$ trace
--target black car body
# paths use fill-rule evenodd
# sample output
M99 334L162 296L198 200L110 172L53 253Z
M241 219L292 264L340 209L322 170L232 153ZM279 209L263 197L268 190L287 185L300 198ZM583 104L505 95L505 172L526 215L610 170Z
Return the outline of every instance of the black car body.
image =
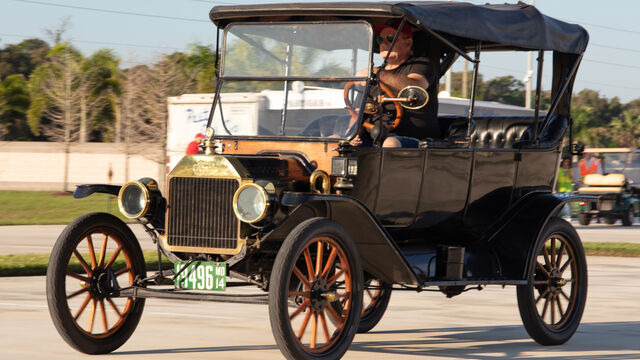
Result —
M119 193L121 209L129 217L139 219L158 242L160 252L177 264L173 272L160 270L148 278L132 265L120 271L106 269L102 260L84 268L85 273L65 276L92 279L87 302L126 299L126 309L133 309L144 296L250 302L240 297L148 289L155 284L174 283L179 290L181 280L201 262L212 269L225 268L229 276L266 290L275 339L287 358L340 358L347 349L356 331L368 331L382 318L392 289L418 291L435 286L449 297L487 285L516 285L522 321L533 338L543 344L565 343L577 329L586 299L586 265L580 240L571 225L556 217L560 207L581 197L556 197L553 193L563 137L570 126L569 109L573 80L589 39L585 29L545 16L529 5L483 5L443 2L409 3L308 3L213 7L209 17L224 33L222 59L206 138L203 143L204 154L186 156L168 176L166 193L161 195L154 180L146 178L117 187L86 185L77 188L78 198L97 191ZM375 145L353 147L349 142L366 122L386 126L383 115L360 112L370 98L351 96L351 116L357 116L357 128L335 136L336 128L346 129L350 113L317 113L323 91L344 87L347 100L350 86L379 87L373 68L373 27L395 19L412 25L417 48L432 59L441 77L459 55L476 65L468 117L443 116L438 119L443 139L421 139L419 148L384 148ZM540 75L545 50L553 53L552 105L543 117L539 110L540 85L533 117L478 117L473 115L475 81L482 51L538 51ZM113 351L132 332L140 315L120 316L122 325L110 327L105 320L106 336L80 325L80 335L56 325L70 345L88 353ZM58 248L53 254L62 259L52 265L48 279L52 315L65 317L63 295L54 289L64 276L72 248L91 235L91 217L78 219L73 227L88 227L86 232L68 230L60 236ZM253 125L234 119L234 104L224 91L254 94L281 88L284 107ZM295 82L318 92L318 99L300 99L294 95ZM287 118L287 106L309 106L306 115ZM99 227L126 239L130 237L116 223ZM119 244L125 254L136 259L136 245ZM129 286L112 280L128 272ZM322 57L331 67L314 64ZM312 51L295 51L313 43ZM107 342L118 334L123 340ZM363 292L371 299L363 305ZM347 57L342 64L336 55Z

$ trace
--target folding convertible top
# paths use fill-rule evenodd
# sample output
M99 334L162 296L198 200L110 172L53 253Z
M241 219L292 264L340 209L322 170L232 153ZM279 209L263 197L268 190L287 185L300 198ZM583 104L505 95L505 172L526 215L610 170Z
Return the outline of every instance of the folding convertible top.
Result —
M210 18L218 27L225 27L228 23L238 21L257 22L302 20L313 21L364 19L375 25L385 22L389 18L405 18L417 28L428 29L438 32L463 47L472 49L477 41L482 41L485 49L548 50L571 54L582 54L586 49L589 37L585 29L578 25L568 23L543 15L533 6L520 2L516 4L476 5L468 3L441 1L421 1L408 3L382 2L369 3L353 2L291 3L250 5L215 6L210 12Z

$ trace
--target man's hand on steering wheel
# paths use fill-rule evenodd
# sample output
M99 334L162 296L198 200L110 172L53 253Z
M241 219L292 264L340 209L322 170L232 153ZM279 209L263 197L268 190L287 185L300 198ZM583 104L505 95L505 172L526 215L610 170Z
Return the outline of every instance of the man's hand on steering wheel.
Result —
M378 99L372 97L367 99L364 111L365 115L375 115L381 108L383 113L382 115L386 112L388 116L393 117L393 120L384 124L388 131L392 131L397 128L401 121L402 117L402 108L399 102L394 101L393 103L395 112L395 116L392 115L393 111L389 111L385 106L380 106L379 99L383 97L394 98L394 95L388 87L381 83L379 85L384 95L377 98ZM344 92L344 101L348 111L353 117L357 117L357 113L352 99L356 98L351 96L351 89L362 85L358 85L355 81L350 81L345 85ZM369 121L373 117L367 116L363 125L367 130L371 130L375 125Z

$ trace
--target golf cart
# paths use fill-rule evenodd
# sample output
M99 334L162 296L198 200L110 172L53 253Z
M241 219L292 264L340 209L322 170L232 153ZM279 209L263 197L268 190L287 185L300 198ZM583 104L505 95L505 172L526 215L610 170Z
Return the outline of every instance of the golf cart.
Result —
M604 218L605 223L614 224L619 218L623 226L632 226L634 218L640 216L640 151L636 149L622 148L593 148L584 150L584 154L600 154L600 158L603 174L596 173L586 175L582 181L583 185L577 190L578 194L597 196L597 200L579 203L578 221L582 225L588 225L593 218Z

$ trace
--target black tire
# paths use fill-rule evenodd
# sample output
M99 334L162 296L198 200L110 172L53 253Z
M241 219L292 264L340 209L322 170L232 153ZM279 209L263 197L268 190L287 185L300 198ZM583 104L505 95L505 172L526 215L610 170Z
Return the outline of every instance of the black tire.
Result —
M114 298L107 295L116 288L130 286L137 277L145 277L146 272L144 260L140 246L130 228L119 219L112 215L104 213L90 213L77 218L65 228L55 243L48 266L46 280L46 287L48 306L54 325L61 336L69 345L81 352L88 354L105 354L113 351L125 343L134 331L142 314L145 301L141 298ZM101 243L96 248L94 241ZM92 235L100 234L100 239Z
M631 207L629 207L623 212L622 219L622 225L625 226L630 226L633 224L634 220L634 215Z
M606 224L613 225L618 220L614 217L610 216L606 216L604 219Z
M591 220L591 216L587 214L581 213L579 214L578 215L578 220L580 224L585 226L589 225L589 224Z
M530 336L537 342L543 345L557 345L562 344L569 340L578 328L586 303L588 281L586 260L583 247L579 237L574 228L564 220L557 218L551 218L533 249L533 256L528 271L528 284L517 286L517 293L518 305L523 323ZM556 322L556 304L559 318ZM565 290L570 287L568 296Z
M392 291L391 286L376 279L369 279L365 284L365 289L363 297L363 309L357 333L366 333L375 327L383 317L389 303ZM367 289L367 286L372 286L377 288L371 290Z
M358 252L353 240L340 224L324 218L312 218L301 223L286 237L276 257L272 271L269 288L269 305L270 321L274 337L283 355L288 359L340 359L348 349L357 331L362 307L363 283L363 276ZM325 318L331 317L336 325ZM318 339L325 339L324 343L318 343ZM300 316L304 311L304 319ZM311 329L307 328L310 321Z

